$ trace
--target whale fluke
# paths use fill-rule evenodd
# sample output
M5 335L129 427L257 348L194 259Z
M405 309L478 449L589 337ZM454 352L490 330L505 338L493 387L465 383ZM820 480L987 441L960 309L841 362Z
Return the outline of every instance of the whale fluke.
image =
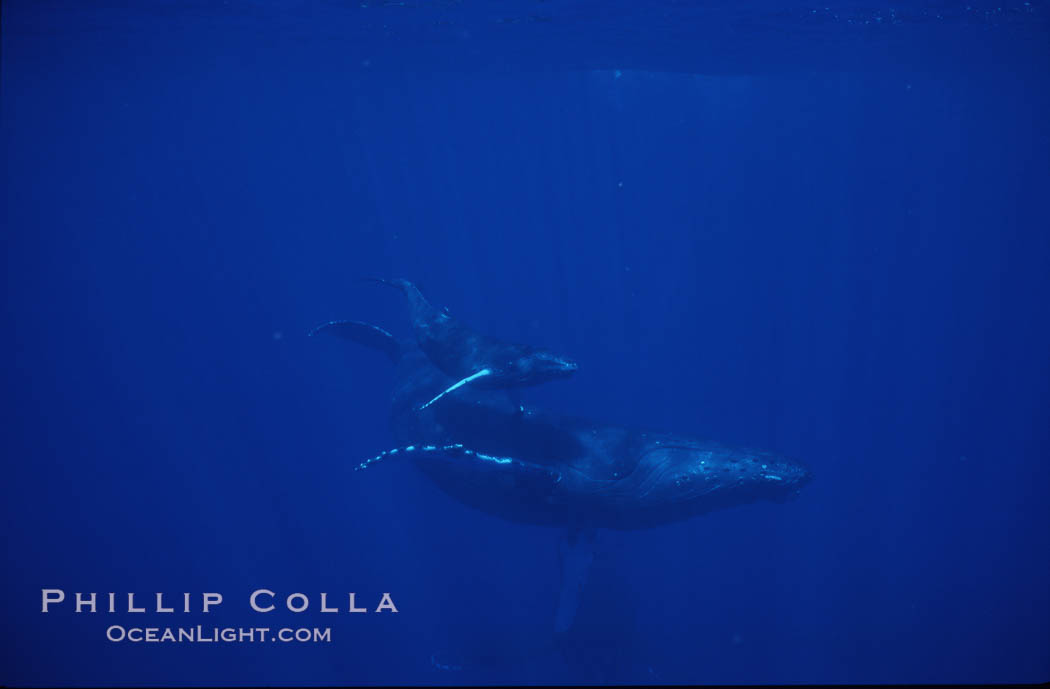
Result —
M559 561L561 573L559 596L555 616L555 634L560 635L566 634L574 621L579 604L579 598L583 591L594 555L596 540L596 530L592 528L569 528L563 533L559 543Z

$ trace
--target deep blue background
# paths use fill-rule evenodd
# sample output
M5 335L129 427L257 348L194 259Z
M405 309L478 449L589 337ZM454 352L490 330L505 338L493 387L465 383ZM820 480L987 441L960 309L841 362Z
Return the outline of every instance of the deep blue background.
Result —
M3 560L0 682L7 684L318 684L512 682L973 682L1050 680L1049 498L1050 90L1046 3L897 6L897 11L766 3L742 13L725 5L555 3L352 5L104 5L4 2L2 60L4 311ZM582 362L575 379L527 391L530 402L600 418L766 448L805 459L817 477L793 503L744 506L654 530L603 534L576 626L564 647L548 650L558 583L556 531L508 524L453 502L406 463L353 474L354 464L392 445L386 422L390 369L380 354L304 337L311 326L332 318L361 318L406 333L405 311L396 293L359 281L365 275L406 276L483 332L562 350ZM152 624L332 625L333 644L109 644L103 629L130 616L39 612L42 587L105 592L223 592L221 612L148 619ZM280 592L394 594L399 615L250 615L246 594L261 586Z

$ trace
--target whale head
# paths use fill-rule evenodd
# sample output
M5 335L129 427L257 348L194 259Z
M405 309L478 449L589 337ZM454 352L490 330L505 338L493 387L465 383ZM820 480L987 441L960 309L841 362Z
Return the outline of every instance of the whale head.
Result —
M568 358L543 349L523 346L516 353L504 366L499 369L499 377L509 384L525 386L538 384L569 377L578 370L578 363Z
M810 470L800 462L769 452L744 448L730 448L717 443L667 436L648 439L640 449L638 466L617 491L626 489L636 496L645 521L653 525L670 522L718 509L765 500L780 502L793 498L813 478Z
M689 502L699 498L707 499L724 498L732 501L747 502L763 499L780 500L793 496L812 478L811 472L801 463L767 451L725 447L711 443L687 443L680 444L669 443L650 450L647 457L651 462L664 464L661 471L670 500Z

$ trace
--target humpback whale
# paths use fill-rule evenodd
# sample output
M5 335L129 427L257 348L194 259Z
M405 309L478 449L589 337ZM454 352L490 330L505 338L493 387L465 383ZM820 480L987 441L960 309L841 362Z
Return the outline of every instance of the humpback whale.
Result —
M781 501L797 494L812 476L807 468L798 461L763 450L731 446L672 433L638 430L526 407L514 401L505 386L479 385L463 386L478 375L459 378L469 366L496 366L492 353L500 350L526 351L522 345L495 344L478 355L475 343L495 343L470 332L465 326L437 316L410 282L399 282L412 303L416 338L399 340L380 327L356 321L332 321L315 328L310 334L327 333L383 352L396 368L389 423L397 446L362 462L355 469L364 470L378 463L406 460L412 462L445 493L469 506L509 521L564 529L559 551L562 578L554 625L556 635L564 635L571 626L593 554L596 528L628 530L655 527L715 510L762 500ZM464 389L437 406L431 403L458 387Z
M547 350L527 345L506 342L478 334L445 312L431 305L414 284L404 279L386 280L372 277L371 280L402 290L408 301L413 331L418 345L436 367L453 379L452 383L431 399L421 405L426 408L445 395L470 383L483 387L498 388L530 386L569 376L579 368L575 362Z
M477 509L513 522L578 530L600 528L628 530L654 527L720 509L762 500L780 501L797 494L812 476L801 462L764 450L733 446L672 433L637 430L517 405L506 390L469 386L439 405L421 405L454 382L414 341L399 341L380 327L354 321L335 321L318 327L312 333L328 333L384 352L395 365L396 374L389 423L397 446L359 464L363 470L381 462L410 460L450 496Z

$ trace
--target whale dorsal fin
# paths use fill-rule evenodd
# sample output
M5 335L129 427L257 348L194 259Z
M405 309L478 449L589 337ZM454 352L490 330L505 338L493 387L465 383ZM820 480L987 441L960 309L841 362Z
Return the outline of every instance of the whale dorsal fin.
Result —
M466 377L450 386L428 402L422 405L419 409L421 411L429 406L445 395L467 384L476 379L493 374L490 368L484 368L471 375Z
M401 356L401 347L395 338L388 332L376 326L361 322L345 320L346 321L331 321L314 328L307 335L312 336L323 332L373 348L377 349L385 353L392 361L397 362Z

